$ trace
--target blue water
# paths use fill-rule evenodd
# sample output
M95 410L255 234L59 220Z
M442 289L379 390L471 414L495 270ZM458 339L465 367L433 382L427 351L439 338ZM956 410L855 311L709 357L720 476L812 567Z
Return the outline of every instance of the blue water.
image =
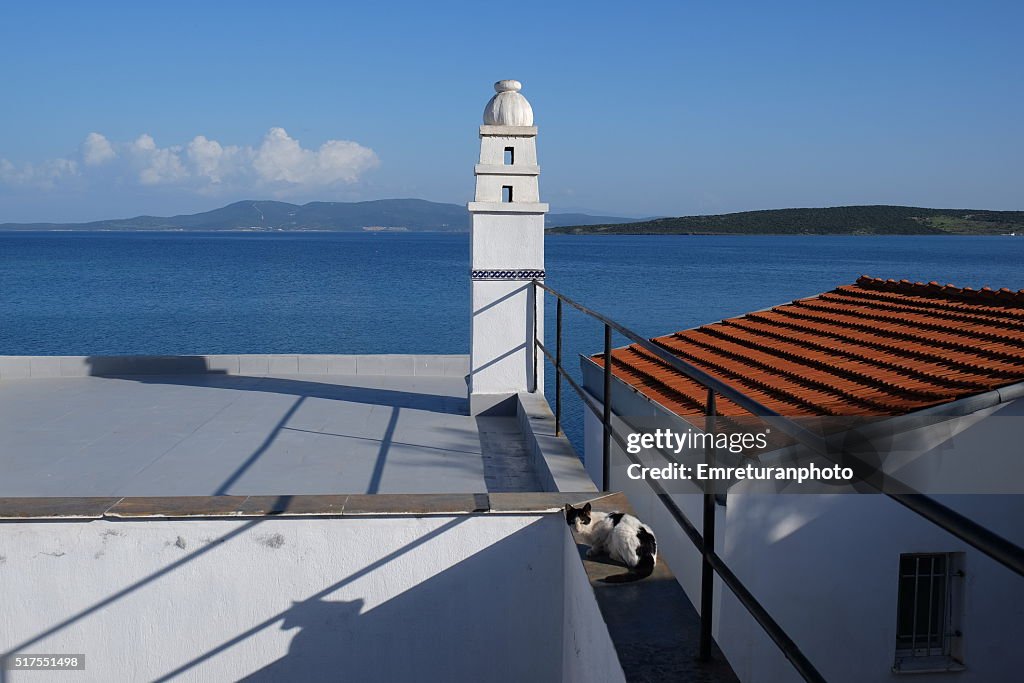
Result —
M418 234L0 233L0 354L29 355L253 353L467 353L469 332L468 235ZM861 274L966 285L1024 288L1024 239L1004 237L601 236L550 236L546 239L548 284L649 337L762 308L854 281ZM577 355L601 350L601 326L566 310L565 354L575 370ZM575 401L566 406L567 430L578 444L581 406ZM549 342L554 330L554 305L547 306Z

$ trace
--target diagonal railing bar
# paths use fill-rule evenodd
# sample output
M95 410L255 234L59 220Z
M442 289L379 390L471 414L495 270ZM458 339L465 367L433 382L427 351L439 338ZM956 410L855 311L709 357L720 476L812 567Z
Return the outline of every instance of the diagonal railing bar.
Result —
M613 430L610 394L613 363L611 348L611 331L617 332L707 389L706 428L712 428L716 411L716 396L721 395L756 416L769 419L772 425L796 441L832 461L861 462L859 458L842 450L830 449L826 438L809 430L692 364L675 356L621 324L582 305L541 282L533 280L535 307L539 296L538 288L555 296L557 301L556 334L556 354L552 354L535 334L533 362L536 369L538 350L552 363L556 372L556 425L561 426L561 382L563 378L586 406L602 421L602 489L609 486L610 444L614 441L630 461L641 464L628 450L622 436ZM702 556L700 660L710 660L713 583L710 579L712 569L775 643L805 681L824 682L823 678L798 647L714 550L714 529L715 501L713 492L704 491L704 535L702 535L657 480L645 481ZM869 485L1018 574L1024 577L1024 549L983 526L930 497L903 486L899 493L883 490L882 485L869 481ZM577 383L562 365L562 306L563 302L604 324L603 375L603 401L599 402Z
M663 487L655 480L649 480L648 484L676 522L682 529L709 567L715 571L776 644L805 680L815 683L825 683L825 680L782 628L713 550L713 546L705 543L701 534ZM709 661L711 651L712 583L702 581L700 661ZM558 372L586 405L598 418L603 418L603 408L568 373L563 367L555 366ZM636 457L628 453L625 441L619 433L612 430L611 437L633 463L642 464ZM553 363L556 359L541 342L537 341L537 348ZM705 501L714 497L713 493L705 494Z
M535 280L534 285L548 292L578 310L598 320L647 351L655 355L686 376L745 409L757 417L770 418L772 426L776 427L798 442L834 462L840 460L823 436L806 429L787 417L769 408L735 388L710 375L703 370L671 354L619 323L576 302L543 283ZM930 497L902 486L903 491L899 493L880 491L892 499L965 542L1019 575L1024 577L1024 549L992 531ZM841 453L847 461L859 462L860 458L848 453Z
M816 451L828 450L824 438L789 420L782 415L713 376L696 366L675 356L619 323L578 303L539 281L534 281L535 285L589 316L598 320L624 337L635 343L685 375L737 404L757 416L781 418L780 428L790 436L807 445L813 444Z

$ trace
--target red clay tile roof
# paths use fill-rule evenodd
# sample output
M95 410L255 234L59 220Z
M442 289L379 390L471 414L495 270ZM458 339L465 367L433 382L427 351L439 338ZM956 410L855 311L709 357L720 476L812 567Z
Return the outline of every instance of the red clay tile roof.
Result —
M860 277L856 283L789 304L652 339L654 343L782 414L792 416L899 415L1024 381L1024 291L960 288L948 286ZM613 350L613 374L659 404L681 415L703 414L707 390L642 349L634 345ZM744 416L747 411L720 396L716 402L719 415ZM603 367L602 354L591 357Z

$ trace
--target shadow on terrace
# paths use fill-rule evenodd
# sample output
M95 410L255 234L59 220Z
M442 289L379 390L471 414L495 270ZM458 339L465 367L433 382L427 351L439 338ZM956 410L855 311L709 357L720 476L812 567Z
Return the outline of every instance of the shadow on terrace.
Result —
M110 371L125 368L104 357L89 357L89 376L28 380L0 388L0 437L10 448L0 449L0 463L9 474L0 484L0 496L137 496L499 492L541 490L515 418L468 416L464 376L290 374L250 376L211 371L203 357L155 359L152 366L135 370L158 370L160 361L174 363L173 373L112 375Z

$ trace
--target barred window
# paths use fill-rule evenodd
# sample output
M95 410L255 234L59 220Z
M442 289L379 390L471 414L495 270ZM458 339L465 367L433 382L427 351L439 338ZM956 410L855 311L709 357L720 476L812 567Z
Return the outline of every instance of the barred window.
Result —
M935 553L931 554L900 554L895 671L949 670L962 667L960 648L962 635L959 629L959 607L963 573L961 553Z

